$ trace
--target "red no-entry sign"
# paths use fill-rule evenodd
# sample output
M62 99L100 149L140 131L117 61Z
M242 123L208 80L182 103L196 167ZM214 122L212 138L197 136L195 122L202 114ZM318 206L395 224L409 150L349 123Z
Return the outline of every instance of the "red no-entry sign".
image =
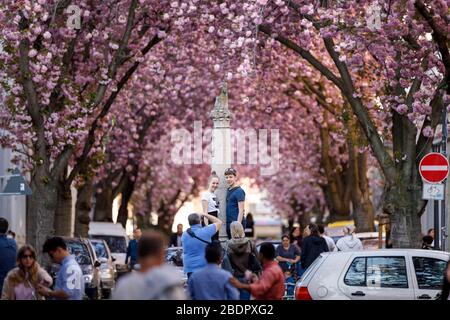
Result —
M421 175L424 180L430 183L439 183L443 181L447 177L449 168L449 163L446 157L440 153L429 153L423 157L419 164L419 171Z

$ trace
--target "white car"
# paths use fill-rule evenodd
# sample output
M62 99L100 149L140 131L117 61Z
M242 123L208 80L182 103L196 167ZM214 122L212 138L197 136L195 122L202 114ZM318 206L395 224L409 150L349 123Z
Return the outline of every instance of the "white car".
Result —
M440 251L409 249L383 249L362 251L322 253L305 272L296 285L295 296L297 300L422 300L438 299L440 293L446 264L450 257L449 253Z

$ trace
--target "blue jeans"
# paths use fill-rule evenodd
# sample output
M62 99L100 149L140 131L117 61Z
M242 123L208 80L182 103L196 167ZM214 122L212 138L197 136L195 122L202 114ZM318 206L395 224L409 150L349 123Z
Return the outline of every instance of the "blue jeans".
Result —
M240 296L240 300L250 300L250 295L251 297L249 290L239 289ZM244 278L246 277L237 277L238 280L243 283L248 283L248 281Z

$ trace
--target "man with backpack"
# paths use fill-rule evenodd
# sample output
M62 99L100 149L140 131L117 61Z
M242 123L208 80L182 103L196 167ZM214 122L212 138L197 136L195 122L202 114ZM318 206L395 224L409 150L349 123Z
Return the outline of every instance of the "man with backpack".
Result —
M205 249L208 244L212 243L212 238L215 233L219 231L222 225L222 221L218 218L208 214L201 214L193 213L188 216L188 220L190 227L183 233L182 237L183 257L184 271L189 278L194 271L204 268L207 264L205 256ZM209 220L209 224L203 228L201 224L202 216Z

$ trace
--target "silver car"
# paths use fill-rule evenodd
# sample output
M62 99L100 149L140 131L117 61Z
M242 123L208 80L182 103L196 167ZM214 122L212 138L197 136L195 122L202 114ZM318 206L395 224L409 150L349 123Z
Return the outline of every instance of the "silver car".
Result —
M117 279L117 274L114 262L115 258L111 254L110 250L107 244L104 240L98 239L89 239L90 242L96 253L98 260L101 263L100 268L100 272L101 290L103 298L107 298L111 295L111 290L115 287L116 277Z

